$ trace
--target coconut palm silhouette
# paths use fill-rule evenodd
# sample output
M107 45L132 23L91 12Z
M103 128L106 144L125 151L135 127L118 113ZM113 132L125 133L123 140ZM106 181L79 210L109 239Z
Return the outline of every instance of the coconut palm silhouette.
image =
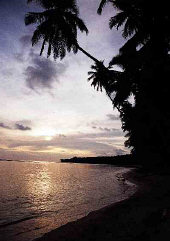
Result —
M77 53L78 50L82 52L94 61L99 63L99 61L79 46L77 39L77 34L78 30L87 34L88 30L85 24L81 18L79 18L79 12L75 0L56 1L54 0L49 1L47 0L28 0L28 3L35 2L41 6L45 10L41 12L30 12L26 14L25 20L25 24L28 25L32 24L36 24L38 26L34 32L32 39L32 45L36 44L41 40L43 41L41 50L40 54L42 54L44 50L46 44L48 44L48 49L47 54L48 58L52 52L54 59L59 58L61 59L65 57L66 53L69 52Z
M88 79L97 90L105 89L114 106L120 111L120 115L122 122L122 127L125 132L128 139L125 144L130 147L133 153L138 154L138 156L142 156L149 152L169 155L170 147L170 114L168 94L169 89L167 76L170 76L170 58L169 54L170 48L170 18L169 7L167 1L162 4L153 0L148 1L144 0L102 0L97 11L100 15L107 3L111 4L116 10L115 16L111 17L109 23L110 28L122 29L122 35L125 40L125 44L121 47L117 56L113 56L108 67L105 67L103 62L98 60L83 49L80 46L77 40L77 33L78 29L82 32L88 33L88 29L83 21L79 16L79 12L75 0L67 0L63 1L55 0L28 0L28 2L35 2L41 6L44 10L43 12L27 14L25 20L26 25L31 24L38 24L33 36L32 41L33 45L43 39L41 54L44 50L45 45L48 44L47 57L53 53L54 59L59 58L64 58L67 52L73 51L75 54L79 50L95 62L92 66ZM133 97L133 103L131 103L130 97ZM116 71L117 66L122 70ZM159 139L160 143L156 140Z

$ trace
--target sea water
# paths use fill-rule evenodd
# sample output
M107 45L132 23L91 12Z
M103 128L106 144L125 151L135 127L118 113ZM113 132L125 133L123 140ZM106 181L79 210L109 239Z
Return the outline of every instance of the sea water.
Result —
M73 164L65 163L43 162L30 161L24 162L10 161L0 161L0 241L30 241L64 224L82 217L86 215L90 212L101 208L112 203L125 199L132 195L137 188L130 184L117 180L117 175L119 175L127 170L123 168L106 165Z

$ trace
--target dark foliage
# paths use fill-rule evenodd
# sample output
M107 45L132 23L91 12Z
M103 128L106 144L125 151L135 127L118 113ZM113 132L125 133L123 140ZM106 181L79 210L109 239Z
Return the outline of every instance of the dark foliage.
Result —
M112 17L109 22L110 28L114 27L118 28L122 26L123 30L123 37L128 39L120 51L119 55L112 59L110 66L117 66L121 67L123 72L116 81L115 97L113 100L113 104L120 107L120 115L122 122L122 129L127 132L128 141L124 144L132 149L132 152L138 155L141 159L147 154L154 156L168 156L170 151L170 111L168 94L169 90L168 76L170 76L170 59L169 55L170 47L170 14L167 0L162 4L156 1L136 0L111 0L113 1L102 0L98 10L101 14L104 5L109 2L119 10L116 16ZM128 99L132 94L134 98L133 106Z
M55 0L47 1L49 0L28 0L28 2L35 2L39 4L45 11L41 12L31 12L26 15L25 20L25 24L28 25L32 24L36 24L38 26L34 32L32 39L32 45L36 44L41 40L43 41L41 50L40 54L42 54L44 50L46 44L48 44L47 56L50 56L52 52L54 59L59 58L61 59L65 57L67 50L68 52L72 51L76 54L78 50L77 35L77 31L78 29L82 32L88 33L88 30L83 21L79 18L79 14L78 9L74 0L59 1Z
M121 48L118 56L114 56L110 63L109 67L105 67L102 61L99 61L80 47L77 41L77 29L88 32L84 22L79 18L78 9L75 0L58 1L60 0L33 0L46 10L40 13L28 13L25 20L26 24L37 24L38 26L33 35L32 43L36 44L41 38L43 41L41 53L43 52L45 44L48 43L48 56L53 52L55 58L59 57L63 58L67 52L73 51L75 54L79 49L96 63L92 67L92 71L90 71L88 80L91 81L91 85L98 90L104 89L111 100L114 107L118 108L122 122L122 129L126 132L127 140L125 145L132 149L132 153L144 160L144 155L159 156L168 156L170 151L170 115L169 98L168 94L169 90L170 62L170 58L169 54L170 48L170 14L168 1L161 2L152 0L102 0L98 9L98 13L101 14L104 6L108 3L117 10L116 15L110 18L109 25L111 29L114 27L118 29L121 28L123 37L127 40ZM120 67L122 71L115 71L116 66ZM130 99L132 96L134 99L133 104Z

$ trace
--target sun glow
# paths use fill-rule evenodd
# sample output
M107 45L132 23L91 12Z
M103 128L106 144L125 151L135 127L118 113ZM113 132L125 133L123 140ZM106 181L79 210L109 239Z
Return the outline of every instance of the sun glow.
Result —
M58 135L56 134L59 132L53 129L40 129L38 130L32 131L31 135L35 137L44 137L46 141L47 140L51 140L54 136Z
M53 136L48 136L44 137L45 140L48 141L52 140Z
M47 153L53 153L60 154L60 153L64 154L68 154L68 153L72 155L72 156L76 155L74 156L91 156L92 154L92 152L87 150L83 150L71 149L56 147L53 147L49 148L46 150L42 150L38 152L44 153L42 152Z

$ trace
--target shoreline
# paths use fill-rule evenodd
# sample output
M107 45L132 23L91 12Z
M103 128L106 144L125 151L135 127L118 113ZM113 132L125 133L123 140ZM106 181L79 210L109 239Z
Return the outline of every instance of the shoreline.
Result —
M155 232L162 233L160 235L168 234L170 238L170 228L168 229L164 230L164 226L168 225L170 227L170 222L167 217L170 217L170 195L165 199L165 194L170 191L170 188L164 189L163 188L166 182L170 183L170 176L162 176L150 173L143 172L139 169L135 168L126 173L121 174L125 179L137 185L137 190L130 198L114 203L95 211L90 212L87 216L72 222L70 222L50 232L45 234L41 237L34 240L35 241L85 241L92 240L101 241L105 240L109 241L114 240L118 241L129 240L164 240L161 235L160 239L156 239ZM126 237L132 237L129 239Z

